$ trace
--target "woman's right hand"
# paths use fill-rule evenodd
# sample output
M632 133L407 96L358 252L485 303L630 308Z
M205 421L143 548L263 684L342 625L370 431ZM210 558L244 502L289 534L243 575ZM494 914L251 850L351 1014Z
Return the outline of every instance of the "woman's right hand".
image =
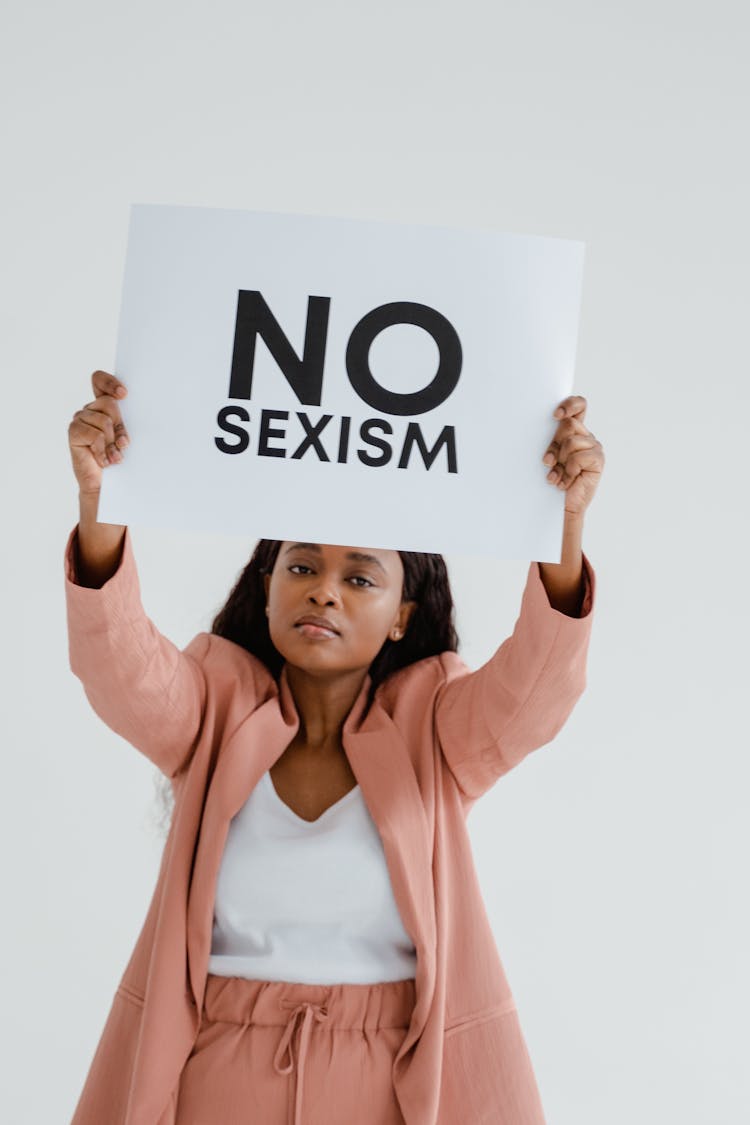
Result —
M121 417L119 402L128 394L124 384L112 374L97 369L91 376L95 400L88 403L74 414L68 430L71 458L80 493L96 493L100 491L103 466L122 460L122 451L130 442Z

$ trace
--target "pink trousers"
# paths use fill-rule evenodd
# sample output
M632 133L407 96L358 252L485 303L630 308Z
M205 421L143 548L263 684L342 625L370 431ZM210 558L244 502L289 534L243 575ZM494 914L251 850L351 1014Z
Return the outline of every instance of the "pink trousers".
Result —
M353 1125L405 1125L392 1086L392 1063L410 1022L415 999L414 979L374 984L315 985L208 975L198 1037L180 1077L175 1125Z

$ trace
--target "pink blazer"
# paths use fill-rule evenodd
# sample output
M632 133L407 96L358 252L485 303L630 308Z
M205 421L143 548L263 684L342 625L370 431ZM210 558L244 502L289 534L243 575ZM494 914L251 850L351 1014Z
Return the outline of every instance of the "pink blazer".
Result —
M415 1004L411 1022L393 1063L393 1083L406 1125L539 1125L545 1120L515 1003L498 954L476 874L465 818L476 800L528 754L555 738L584 689L595 586L594 570L583 556L587 588L581 618L570 617L550 607L537 562L531 562L514 631L482 667L473 672L451 651L402 669L379 686L372 707L366 709L367 679L343 729L343 746L381 839L396 901L416 950ZM284 672L278 685L260 660L227 639L202 631L182 651L161 634L143 610L129 529L118 570L99 590L76 585L74 542L77 524L66 544L64 564L70 666L97 715L171 779L176 802L149 910L116 992L71 1125L174 1125L178 1079L197 1037L211 943L215 886L229 824L266 770L279 758L298 728L298 716Z

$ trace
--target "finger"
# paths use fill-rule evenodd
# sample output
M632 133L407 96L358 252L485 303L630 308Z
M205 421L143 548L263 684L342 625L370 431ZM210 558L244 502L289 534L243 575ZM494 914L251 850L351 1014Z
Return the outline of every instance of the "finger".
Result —
M100 441L97 437L96 450L103 449L110 457L119 454L130 443L125 428L119 416L119 410L114 406L116 417L112 417L109 412L112 408L100 409L113 400L102 397L94 404L89 404L75 414L70 433L75 434L76 440L71 439L73 444L86 444L92 442L91 428L100 431L103 436ZM82 431L72 429L77 421L88 428Z
M69 426L69 441L71 448L88 448L99 464L104 465L108 464L110 459L108 452L107 437L103 429L98 425L87 421L82 417L75 416ZM114 452L112 459L119 459L120 454L113 445L108 447Z
M560 463L556 464L550 473L547 478L559 488L567 488L582 470L581 464L570 458L564 465Z
M110 442L123 448L129 444L129 437L121 417L118 405L110 396L104 395L83 407L74 417L85 414L86 420L103 428Z
M114 423L108 412L105 410L96 409L90 406L86 406L74 414L74 418L82 421L88 425L97 429L103 433L108 444L113 443L115 439L114 428Z
M587 435L573 435L560 442L553 442L543 458L543 462L551 467L546 479L551 479L558 474L560 467L564 468L565 464L572 453L578 450L593 448L597 442L588 440Z
M121 416L119 404L111 395L104 393L88 404L82 409L105 413L112 421L114 432L110 440L116 441L121 448L129 444L129 436Z
M564 399L558 406L552 415L556 418L574 417L582 422L587 408L587 401L584 396L576 395L571 395Z
M124 384L115 376L105 371L97 370L91 376L93 389L96 397L103 395L110 395L116 398L123 398L127 393L127 389Z
M553 439L548 446L542 459L544 463L553 464L560 459L559 453L562 442L573 435L578 435L584 438L593 438L591 432L580 422L574 418L565 418L558 425Z
M567 488L578 475L585 471L600 473L602 468L602 462L597 447L581 449L574 453L562 464L558 463L555 467L559 475L557 482L558 487Z
M555 429L554 439L559 442L563 438L571 434L577 433L582 434L588 434L591 432L580 418L574 416L562 418Z
M573 457L585 461L584 467L593 471L601 472L604 464L604 455L601 443L595 440L591 441L581 435L574 435L564 441L558 449L555 462L547 475L547 480L554 481L564 477L568 465L574 464Z
M577 451L594 448L599 444L593 434L589 432L583 434L577 433L569 435L558 444L558 448L556 460L564 465L571 454Z

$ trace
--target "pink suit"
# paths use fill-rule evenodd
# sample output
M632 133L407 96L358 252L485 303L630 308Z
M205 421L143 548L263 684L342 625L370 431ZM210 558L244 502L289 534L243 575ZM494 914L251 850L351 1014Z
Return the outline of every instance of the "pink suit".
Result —
M392 1082L406 1125L543 1125L544 1115L529 1056L480 891L465 819L474 802L528 753L554 739L584 690L595 587L594 571L584 555L586 593L581 618L572 618L551 607L536 563L531 562L514 632L482 667L472 673L455 653L447 652L405 668L380 685L371 708L366 709L367 679L342 731L344 749L381 838L397 905L416 949L415 1001L409 1024L393 1060ZM97 715L173 780L175 807L150 907L116 993L71 1125L174 1125L175 1090L198 1033L211 943L215 885L229 823L265 771L281 756L299 725L285 673L278 684L259 660L226 638L200 632L182 651L160 633L143 610L129 529L118 571L98 590L75 584L75 527L67 542L64 562L70 663Z

